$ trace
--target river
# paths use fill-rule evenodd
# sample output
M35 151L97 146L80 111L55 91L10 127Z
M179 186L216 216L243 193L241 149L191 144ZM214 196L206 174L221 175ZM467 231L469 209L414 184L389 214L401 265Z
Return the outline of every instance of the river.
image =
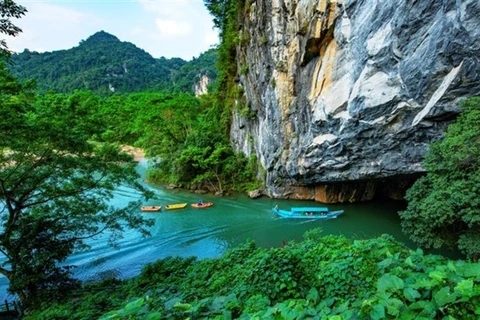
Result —
M324 234L342 234L350 238L361 239L375 237L385 233L393 235L396 239L413 247L401 230L398 211L404 209L405 204L401 202L389 201L354 204L328 205L333 210L342 209L346 212L337 219L327 220L282 219L270 210L278 204L280 208L288 208L294 206L321 206L321 204L310 201L275 200L265 197L253 200L244 195L237 195L218 197L207 195L200 196L186 191L170 190L155 186L147 185L159 198L151 201L145 205L163 205L171 203L189 203L188 207L184 209L154 213L141 213L150 219L156 220L149 238L143 238L136 230L128 230L121 241L118 249L111 248L107 243L106 236L101 236L90 240L91 249L72 255L66 263L78 266L74 270L75 276L83 280L98 280L113 275L123 278L136 276L146 264L168 256L195 256L201 259L218 257L227 250L244 242L248 239L253 239L259 246L268 247L281 246L283 241L301 241L305 232L314 228L321 228ZM127 188L120 188L116 191L113 204L120 206L139 198L139 194L134 190ZM0 294L4 297L1 301L14 298L5 291L8 285L6 278L0 277ZM205 202L214 202L214 207L200 209L191 208L190 204L195 202L200 198ZM146 164L143 160L139 165L139 173L143 175Z

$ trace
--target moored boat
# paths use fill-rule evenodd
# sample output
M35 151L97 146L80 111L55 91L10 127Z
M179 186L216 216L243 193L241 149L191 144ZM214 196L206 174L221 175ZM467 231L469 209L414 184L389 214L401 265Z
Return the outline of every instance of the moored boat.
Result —
M187 205L187 203L180 203L176 204L171 204L165 205L165 209L167 210L171 210L182 209L186 207Z
M343 210L331 211L326 207L292 207L290 211L286 210L279 209L277 205L272 211L282 217L287 218L313 219L333 219L337 217L345 211Z
M161 210L162 206L142 206L141 209L141 211L146 212L157 212Z
M205 203L195 203L190 205L194 208L205 208L213 206L213 203L211 202L207 202Z

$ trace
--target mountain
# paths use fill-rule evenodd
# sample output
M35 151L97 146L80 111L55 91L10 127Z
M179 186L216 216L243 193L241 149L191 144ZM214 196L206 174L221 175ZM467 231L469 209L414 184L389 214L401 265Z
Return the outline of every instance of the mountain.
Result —
M194 92L195 85L204 75L208 75L211 82L215 81L217 72L215 68L216 58L216 50L212 49L189 62L179 58L167 59L163 57L156 59L143 50L128 42L122 42L116 37L104 31L100 31L80 42L79 46L66 50L41 53L28 51L13 55L10 70L17 77L22 80L33 78L37 80L38 88L40 92L51 90L58 92L68 93L78 89L86 89L104 95L115 93L125 93L152 90Z

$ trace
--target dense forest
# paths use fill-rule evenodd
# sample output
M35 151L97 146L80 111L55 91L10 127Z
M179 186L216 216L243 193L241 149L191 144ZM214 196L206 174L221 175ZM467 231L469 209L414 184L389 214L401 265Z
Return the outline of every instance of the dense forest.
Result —
M150 223L139 214L138 201L115 209L108 202L118 184L129 185L147 199L153 195L138 183L134 159L119 148L123 143L142 147L156 161L148 177L153 181L170 182L187 187L194 185L217 192L242 191L261 185L262 173L255 158L248 159L232 150L228 135L231 110L239 105L241 93L236 86L235 44L238 40L238 14L245 1L204 1L221 33L221 46L193 60L197 66L175 58L161 67L144 52L103 32L96 34L73 49L45 54L26 52L12 58L13 66L0 61L0 196L1 208L0 251L7 259L0 269L26 312L26 319L264 319L476 319L480 317L480 265L477 261L480 253L480 201L478 196L480 183L480 98L475 97L463 102L461 115L449 128L443 140L432 145L426 160L427 175L417 181L407 195L408 207L401 215L403 229L422 247L450 247L464 252L466 260L456 261L407 249L388 236L367 240L353 240L340 236L322 236L319 230L309 231L301 243L289 243L279 248L259 248L252 241L231 250L218 259L168 258L146 266L138 277L129 280L113 279L94 284L81 283L72 277L71 266L65 265L66 258L77 250L87 248L85 240L108 231L113 246L128 227L138 229L147 237ZM198 70L216 60L218 53L218 79L213 92L196 98L189 89ZM23 17L27 9L11 1L0 2L0 33L15 36L21 31L9 19ZM163 73L168 78L149 83L151 74L141 73L138 82L129 77L136 63ZM116 63L107 63L106 49L119 45L129 47ZM6 43L0 42L0 57L10 57ZM51 67L37 67L35 59L47 59ZM144 60L124 60L128 53ZM33 74L20 75L16 69L22 63L22 70ZM116 87L113 95L109 85Z
M216 65L217 55L216 49L211 49L188 62L179 58L167 59L163 57L156 59L143 50L128 42L123 42L114 36L101 30L83 41L76 47L70 49L43 53L27 51L11 56L12 63L9 67L14 76L22 80L36 79L38 92L46 92L50 90L59 93L70 93L76 90L89 90L102 95L111 95L115 93L129 93L143 91L193 92L194 85L199 81L201 76L207 76L213 84L217 76Z

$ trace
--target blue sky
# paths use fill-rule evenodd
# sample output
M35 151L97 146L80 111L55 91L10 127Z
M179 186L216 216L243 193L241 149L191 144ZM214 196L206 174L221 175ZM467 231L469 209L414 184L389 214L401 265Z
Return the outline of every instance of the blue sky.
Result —
M14 21L24 32L14 38L7 37L6 41L10 49L16 52L21 52L26 48L32 51L45 52L72 48L96 32L101 30L113 34L122 41L127 41L146 51L156 58L163 56L167 58L177 57L190 60L218 43L218 31L213 29L212 18L201 0L52 0L16 0L15 2L27 8L28 11L24 18Z

